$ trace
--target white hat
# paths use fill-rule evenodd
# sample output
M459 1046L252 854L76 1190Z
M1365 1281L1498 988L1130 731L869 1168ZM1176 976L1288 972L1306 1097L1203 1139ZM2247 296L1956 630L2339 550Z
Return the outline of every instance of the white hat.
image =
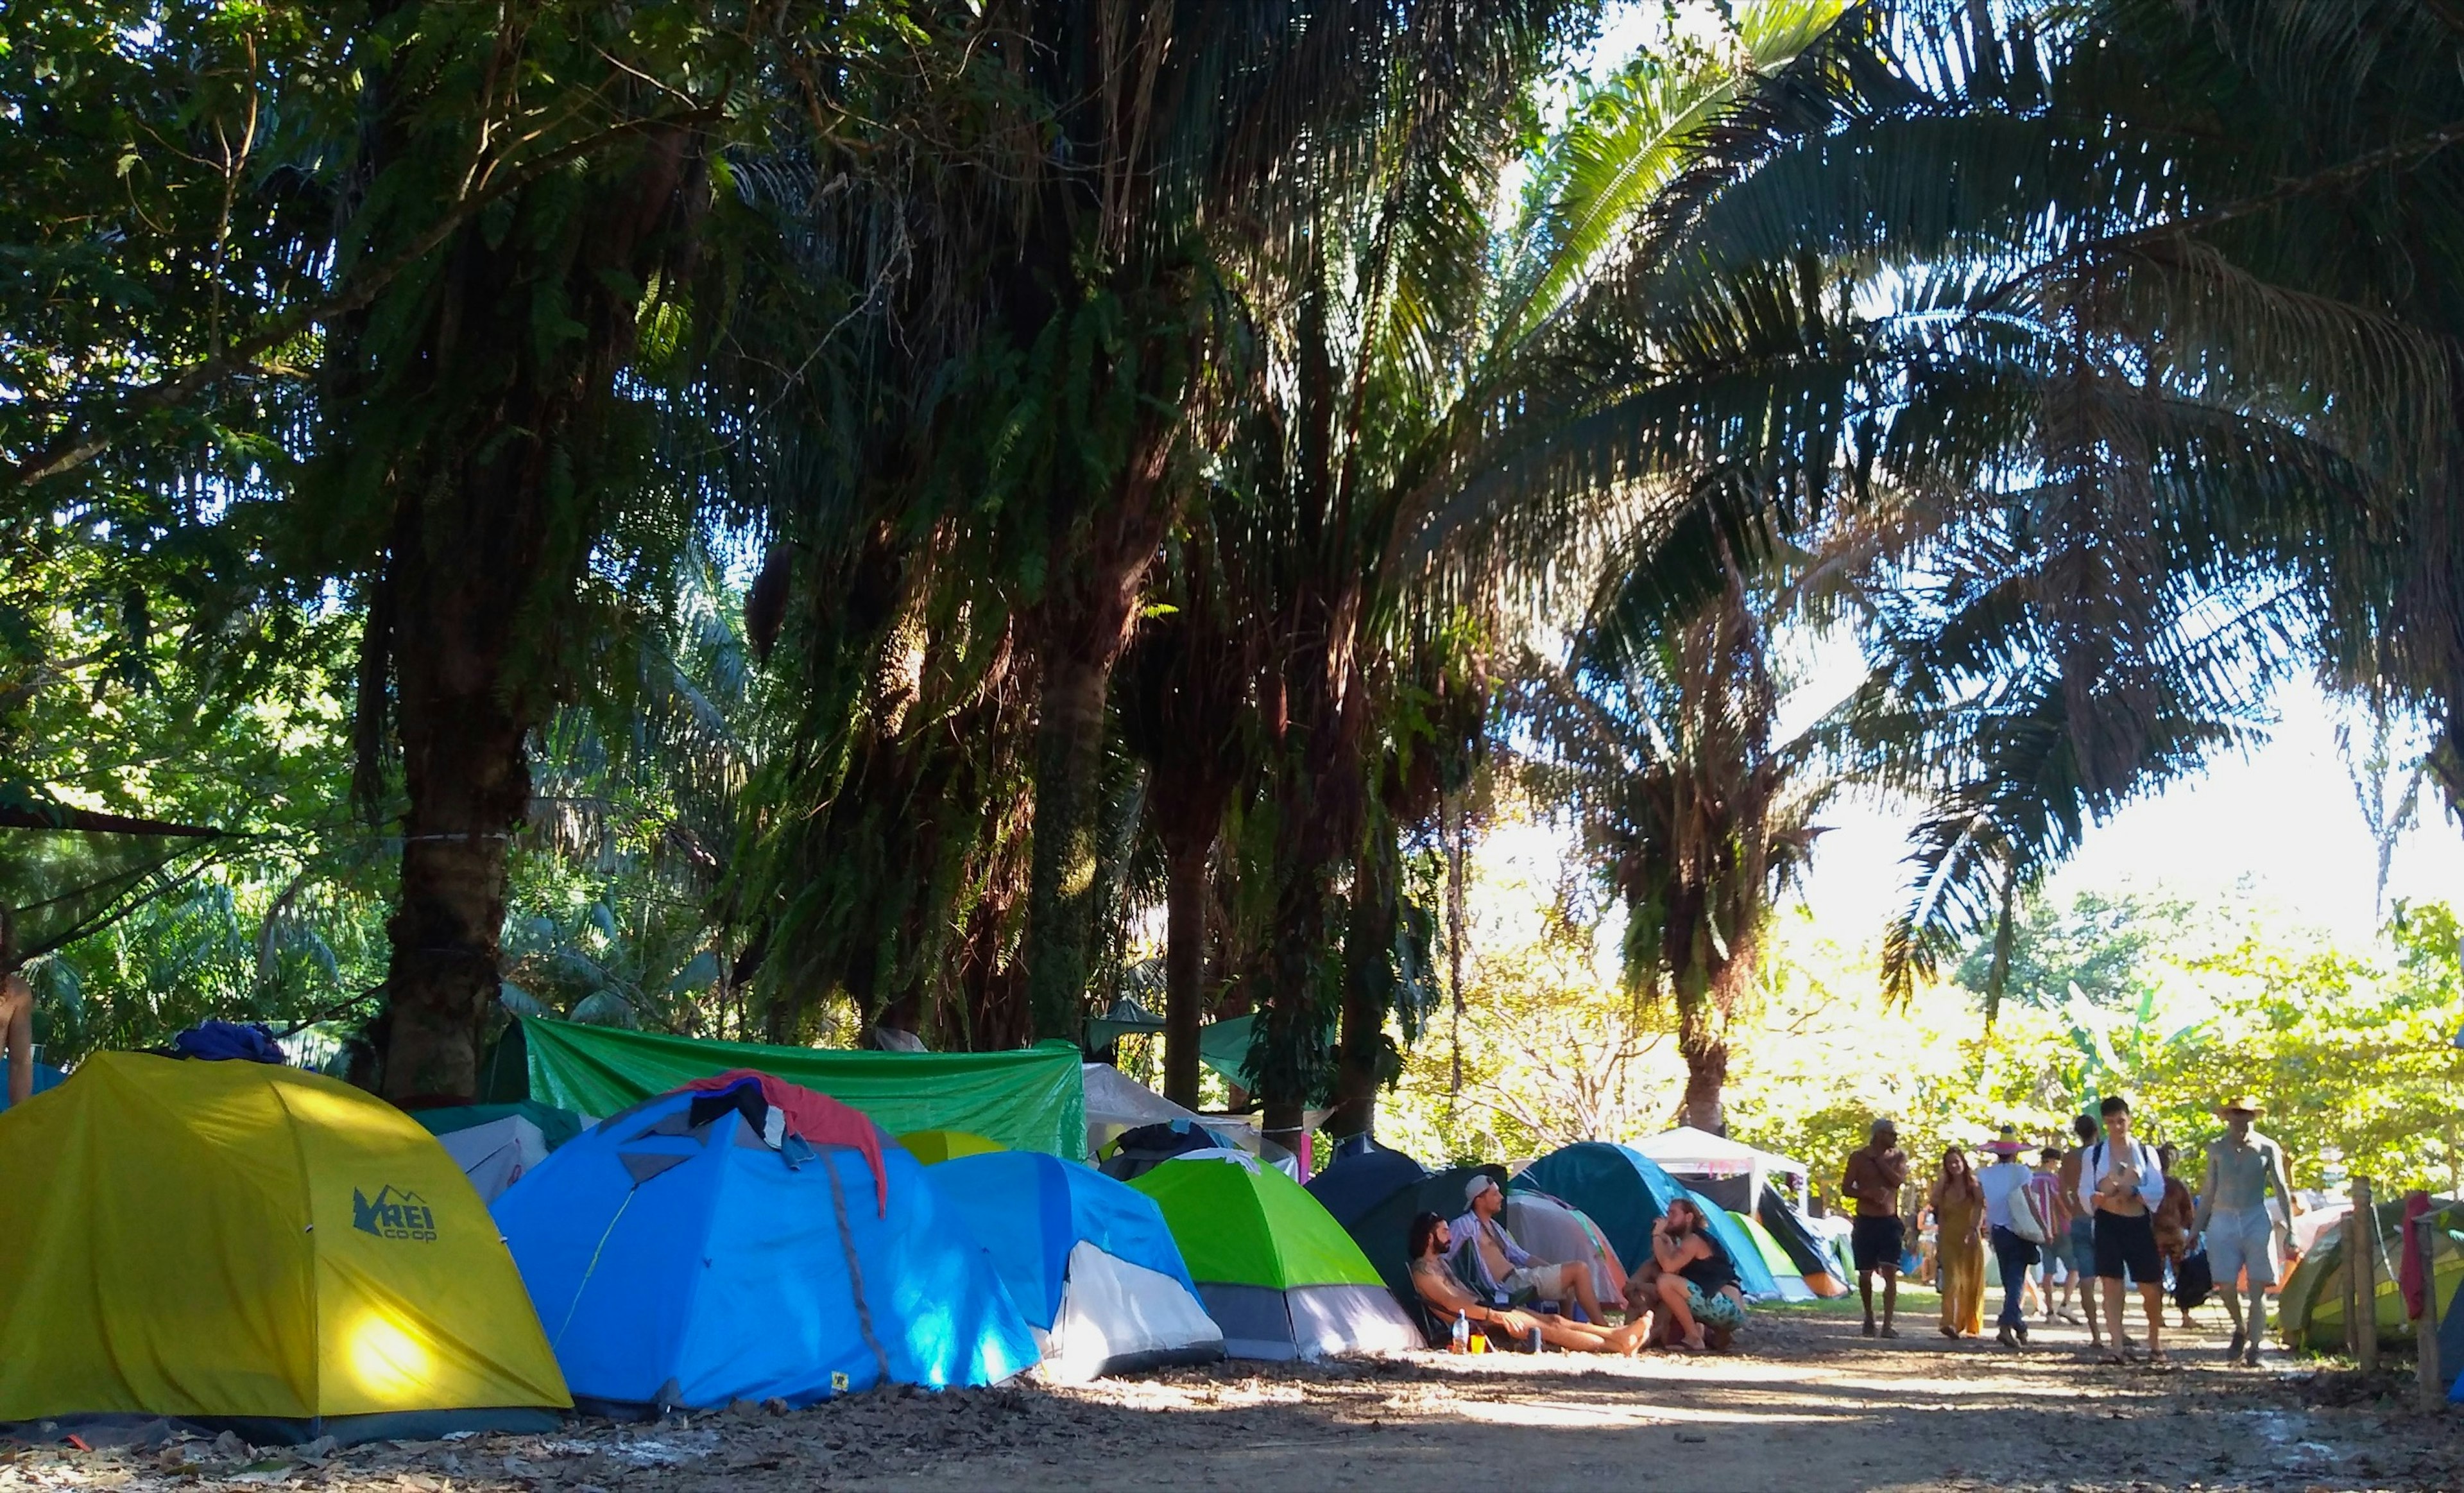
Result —
M1494 1177L1484 1172L1476 1174L1465 1183L1464 1197L1467 1204L1475 1200L1485 1192L1498 1190L1498 1184Z

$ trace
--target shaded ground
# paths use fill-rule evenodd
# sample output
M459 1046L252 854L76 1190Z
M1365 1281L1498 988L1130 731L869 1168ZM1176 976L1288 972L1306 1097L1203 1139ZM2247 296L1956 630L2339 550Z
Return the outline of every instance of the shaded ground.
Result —
M2444 1488L2464 1486L2464 1415L2418 1415L2407 1378L2322 1374L2280 1357L2260 1370L2225 1367L2217 1330L2193 1331L2170 1372L2087 1365L2079 1329L2042 1329L2027 1354L1940 1339L1921 1313L1897 1343L1864 1341L1852 1315L1801 1309L1759 1314L1742 1352L1718 1358L1438 1355L1284 1369L1230 1365L1067 1390L1017 1387L935 1395L884 1393L777 1416L755 1410L645 1427L582 1421L561 1435L368 1445L316 1459L196 1438L116 1449L0 1449L0 1488L261 1486L344 1490L540 1490L544 1493L958 1487L1498 1489L1617 1486L1743 1489L1876 1488Z

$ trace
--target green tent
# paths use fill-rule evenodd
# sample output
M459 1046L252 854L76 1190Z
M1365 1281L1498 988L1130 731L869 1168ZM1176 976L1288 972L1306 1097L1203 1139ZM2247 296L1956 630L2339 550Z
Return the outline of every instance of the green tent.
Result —
M1731 1211L1729 1214L1740 1230L1754 1245L1771 1275L1781 1301L1809 1301L1815 1298L1815 1292L1795 1266L1790 1255L1760 1222L1750 1215Z
M2321 1351L2341 1350L2345 1345L2344 1281L2348 1255L2346 1240L2354 1219L2349 1215L2321 1232L2312 1246L2285 1279L2278 1297L2278 1330L2287 1346ZM2409 1342L2415 1332L2393 1275L2402 1258L2404 1201L2399 1197L2372 1208L2375 1215L2373 1308L2381 1343ZM2453 1299L2464 1280L2464 1242L2453 1230L2453 1222L2440 1232L2433 1251L2434 1287L2442 1302ZM2435 1198L2433 1208L2455 1219L2453 1203ZM2230 1282L2218 1281L2217 1289L2232 1289Z
M1309 1192L1280 1171L1245 1156L1169 1160L1128 1184L1156 1200L1210 1314L1223 1330L1228 1356L1288 1361L1351 1351L1419 1348L1424 1338L1390 1294L1358 1245Z
M963 1129L1014 1149L1038 1150L1074 1161L1087 1159L1081 1058L1075 1045L1052 1041L1028 1050L991 1053L924 1054L815 1049L706 1040L525 1016L517 1028L526 1055L528 1099L581 1113L606 1117L699 1078L739 1068L765 1073L829 1096L861 1110L891 1135L925 1129Z

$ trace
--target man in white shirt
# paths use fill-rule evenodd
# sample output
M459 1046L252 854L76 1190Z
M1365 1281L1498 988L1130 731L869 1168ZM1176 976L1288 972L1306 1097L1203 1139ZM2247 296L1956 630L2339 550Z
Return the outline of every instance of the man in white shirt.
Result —
M1521 1247L1500 1219L1505 1198L1494 1178L1482 1172L1466 1183L1467 1212L1450 1223L1454 1251L1467 1252L1477 1269L1475 1278L1488 1287L1495 1304L1513 1305L1532 1299L1580 1306L1588 1323L1602 1325L1605 1317L1587 1265L1579 1262L1550 1263L1538 1259Z
M1984 1196L1989 1239L1999 1266L2005 1298L1997 1323L1997 1341L2005 1348L2026 1345L2028 1335L2023 1301L2028 1273L2038 1258L2038 1246L2012 1229L2012 1196L2029 1186L2035 1173L2020 1157L2025 1148L2013 1126L2004 1126L1998 1138L1983 1148L1998 1158L1995 1164L1983 1170L1977 1177Z
M2128 1349L2121 1335L2124 1275L2137 1281L2147 1324L2148 1362L2160 1366L2168 1362L2161 1347L2163 1309L2163 1265L2156 1245L2152 1214L2164 1197L2164 1175L2154 1149L2132 1138L2128 1103L2119 1095L2107 1097L2099 1107L2105 1136L2081 1153L2078 1188L2080 1204L2093 1218L2095 1266L2113 1340L2102 1355L2105 1363L2124 1363Z

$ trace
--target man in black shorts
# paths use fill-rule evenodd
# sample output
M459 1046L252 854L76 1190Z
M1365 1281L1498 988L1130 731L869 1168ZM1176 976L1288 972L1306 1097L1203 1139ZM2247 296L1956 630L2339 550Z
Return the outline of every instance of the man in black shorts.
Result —
M1873 1276L1879 1272L1884 1280L1884 1303L1879 1336L1897 1338L1892 1323L1896 1305L1897 1278L1904 1246L1903 1230L1899 1211L1901 1190L1906 1178L1907 1158L1898 1146L1895 1126L1888 1119L1874 1121L1868 1146L1850 1154L1840 1191L1855 1202L1852 1225L1852 1252L1864 1311L1863 1335L1878 1335L1873 1307Z
M2165 1195L2164 1174L2155 1150L2131 1137L2129 1107L2122 1096L2109 1096L2099 1106L2105 1137L2081 1152L2077 1195L2093 1219L2095 1268L2112 1338L2103 1354L2105 1363L2123 1363L2129 1351L2121 1330L2125 1274L2138 1282L2147 1325L2148 1362L2160 1366L2167 1363L2160 1342L2164 1310L2163 1267L2157 1248L2152 1214Z

